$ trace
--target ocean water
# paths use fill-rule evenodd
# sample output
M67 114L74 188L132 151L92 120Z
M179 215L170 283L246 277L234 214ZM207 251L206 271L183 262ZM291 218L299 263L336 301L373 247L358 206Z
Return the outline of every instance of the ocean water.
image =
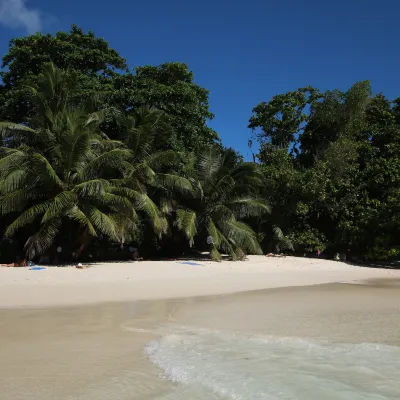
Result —
M373 285L338 284L243 293L234 295L137 303L118 303L66 308L0 310L0 400L220 400L400 400L400 286ZM358 340L371 343L355 344Z
M288 338L249 336L214 330L193 328L175 325L166 327L166 333L162 338L149 342L145 349L147 356L159 369L161 378L171 381L171 388L169 392L158 396L156 400L197 400L216 399L251 400L400 400L400 348L372 343L352 344L343 344Z

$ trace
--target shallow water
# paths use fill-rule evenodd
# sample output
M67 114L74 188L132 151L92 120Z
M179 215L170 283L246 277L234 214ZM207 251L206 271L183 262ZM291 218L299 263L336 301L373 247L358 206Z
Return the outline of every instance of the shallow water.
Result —
M163 377L176 383L174 389L156 399L189 399L279 400L398 400L400 396L400 348L374 344L332 344L300 339L265 337L247 337L220 331L192 329L186 327L168 326L171 333L158 340L154 340L146 346L146 351L151 361L161 369Z
M221 400L400 400L400 286L390 282L364 285L323 285L312 287L278 289L224 296L190 299L35 310L0 310L0 400Z

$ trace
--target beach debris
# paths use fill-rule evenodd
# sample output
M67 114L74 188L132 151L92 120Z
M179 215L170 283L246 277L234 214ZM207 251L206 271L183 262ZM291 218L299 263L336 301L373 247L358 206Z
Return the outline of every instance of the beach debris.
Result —
M80 269L85 269L89 268L89 265L83 265L80 263L78 263L75 267L75 268Z
M35 271L39 270L43 270L47 269L45 267L35 266L30 268L29 269L29 270L33 270Z

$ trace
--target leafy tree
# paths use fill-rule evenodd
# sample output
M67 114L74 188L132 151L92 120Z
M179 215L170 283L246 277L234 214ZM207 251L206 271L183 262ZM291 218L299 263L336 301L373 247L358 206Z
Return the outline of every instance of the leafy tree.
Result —
M287 150L296 140L296 136L303 128L308 117L305 111L306 106L314 101L319 96L317 91L311 87L300 88L296 91L274 96L270 102L262 102L253 108L253 114L249 121L249 128L253 129L255 133L255 138L262 144L270 144L275 147Z
M111 88L112 81L118 71L127 69L125 61L104 39L96 37L92 31L86 33L76 25L72 25L70 32L59 32L54 35L38 33L21 38L11 39L9 51L2 59L2 71L0 75L3 82L3 86L0 95L5 103L1 113L3 118L15 122L24 122L31 112L31 107L24 94L23 88L28 84L34 85L45 64L51 61L60 68L75 71L77 75L77 83L71 96L76 98L79 102L89 99L99 92L103 92Z
M397 116L397 102L392 103L381 95L372 97L369 81L355 83L346 93L337 90L321 93L315 90L307 99L293 92L273 97L272 101L257 108L250 122L263 128L259 138L261 146L258 157L265 175L265 187L261 194L270 202L272 209L271 216L259 226L264 236L264 245L275 243L272 226L279 226L295 246L295 250L300 253L325 249L329 253L338 251L355 255L372 257L379 254L396 254L399 216L398 177L398 160L399 126ZM289 154L290 146L295 145L297 133L299 146L296 151ZM279 141L283 132L287 140ZM310 104L308 113L305 107Z
M51 61L61 69L67 69L76 73L76 84L69 97L77 103L87 102L95 97L99 98L97 109L118 107L120 111L128 114L135 113L143 106L149 106L164 111L167 124L175 133L170 138L169 147L178 150L196 150L219 142L218 134L206 125L213 115L209 110L208 91L195 83L193 74L184 63L166 63L159 66L144 66L135 68L130 74L124 59L101 38L96 37L92 31L86 33L79 27L72 25L70 32L59 32L54 35L40 33L11 40L9 51L3 58L1 76L3 83L0 87L0 118L14 122L23 123L33 114L32 105L26 97L23 90L26 85L35 85L38 76L44 64ZM111 138L115 139L121 127L111 114L104 117L101 128Z
M72 25L70 32L57 32L55 35L38 33L21 38L12 39L10 43L9 53L4 56L2 60L2 68L8 68L1 73L2 80L6 86L14 86L23 80L28 76L36 76L40 74L44 65L51 61L61 69L69 69L93 76L101 75L107 77L114 76L116 70L126 70L127 68L125 61L115 50L110 48L108 44L104 39L95 37L94 33L90 31L86 33L76 25Z
M166 63L159 66L149 66L137 67L132 74L121 75L116 78L113 92L109 101L113 104L118 104L120 108L132 112L145 105L164 111L166 121L174 132L174 137L171 137L171 147L177 150L198 150L205 146L211 145L219 141L218 134L206 125L207 121L213 118L213 114L209 111L208 96L208 91L194 83L194 75L184 63Z
M311 165L327 148L329 144L337 140L342 136L356 140L363 139L356 136L364 133L365 125L365 112L370 99L371 90L369 81L363 81L355 84L346 92L342 92L337 90L325 92L312 101L310 107L310 112L307 123L300 137L300 161L305 165Z

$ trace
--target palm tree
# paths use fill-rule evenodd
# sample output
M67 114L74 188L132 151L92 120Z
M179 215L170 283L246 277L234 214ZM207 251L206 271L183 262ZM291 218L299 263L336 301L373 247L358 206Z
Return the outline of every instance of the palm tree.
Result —
M88 113L84 107L71 104L68 90L73 81L68 72L57 69L53 64L47 64L43 71L38 88L29 88L30 99L35 105L32 118L23 125L5 122L0 123L0 136L3 144L0 150L0 215L20 213L5 230L5 236L10 237L31 224L35 224L35 231L26 241L25 248L30 257L44 253L51 246L67 220L79 227L79 235L83 238L94 237L100 234L116 239L118 231L116 227L122 216L131 229L138 221L137 210L149 211L147 196L136 190L131 190L128 196L124 196L112 182L111 178L117 176L123 177L130 165L128 162L133 153L120 142L108 140L102 133L99 127L101 120L100 113Z
M237 155L229 149L221 153L214 148L210 148L193 159L190 169L193 175L197 177L194 184L195 188L194 195L186 198L187 207L179 207L176 212L176 226L183 231L192 246L196 240L200 240L202 248L206 242L210 249L210 256L215 260L221 260L221 251L229 254L232 259L242 258L246 252L254 254L262 254L255 232L245 223L241 219L253 216L258 216L269 211L268 205L254 195L256 187L261 184L261 177L254 163L236 163Z
M190 180L178 174L177 170L184 164L182 154L169 148L168 144L173 132L165 120L164 112L153 107L141 106L137 110L127 117L119 116L119 123L125 128L121 130L119 137L131 152L131 156L126 164L123 178L114 179L110 180L117 188L113 190L120 195L132 198L132 191L139 192L147 199L145 204L147 216L146 220L152 227L159 237L167 232L169 228L167 217L171 211L169 207L177 192L186 194L192 192L193 188Z

